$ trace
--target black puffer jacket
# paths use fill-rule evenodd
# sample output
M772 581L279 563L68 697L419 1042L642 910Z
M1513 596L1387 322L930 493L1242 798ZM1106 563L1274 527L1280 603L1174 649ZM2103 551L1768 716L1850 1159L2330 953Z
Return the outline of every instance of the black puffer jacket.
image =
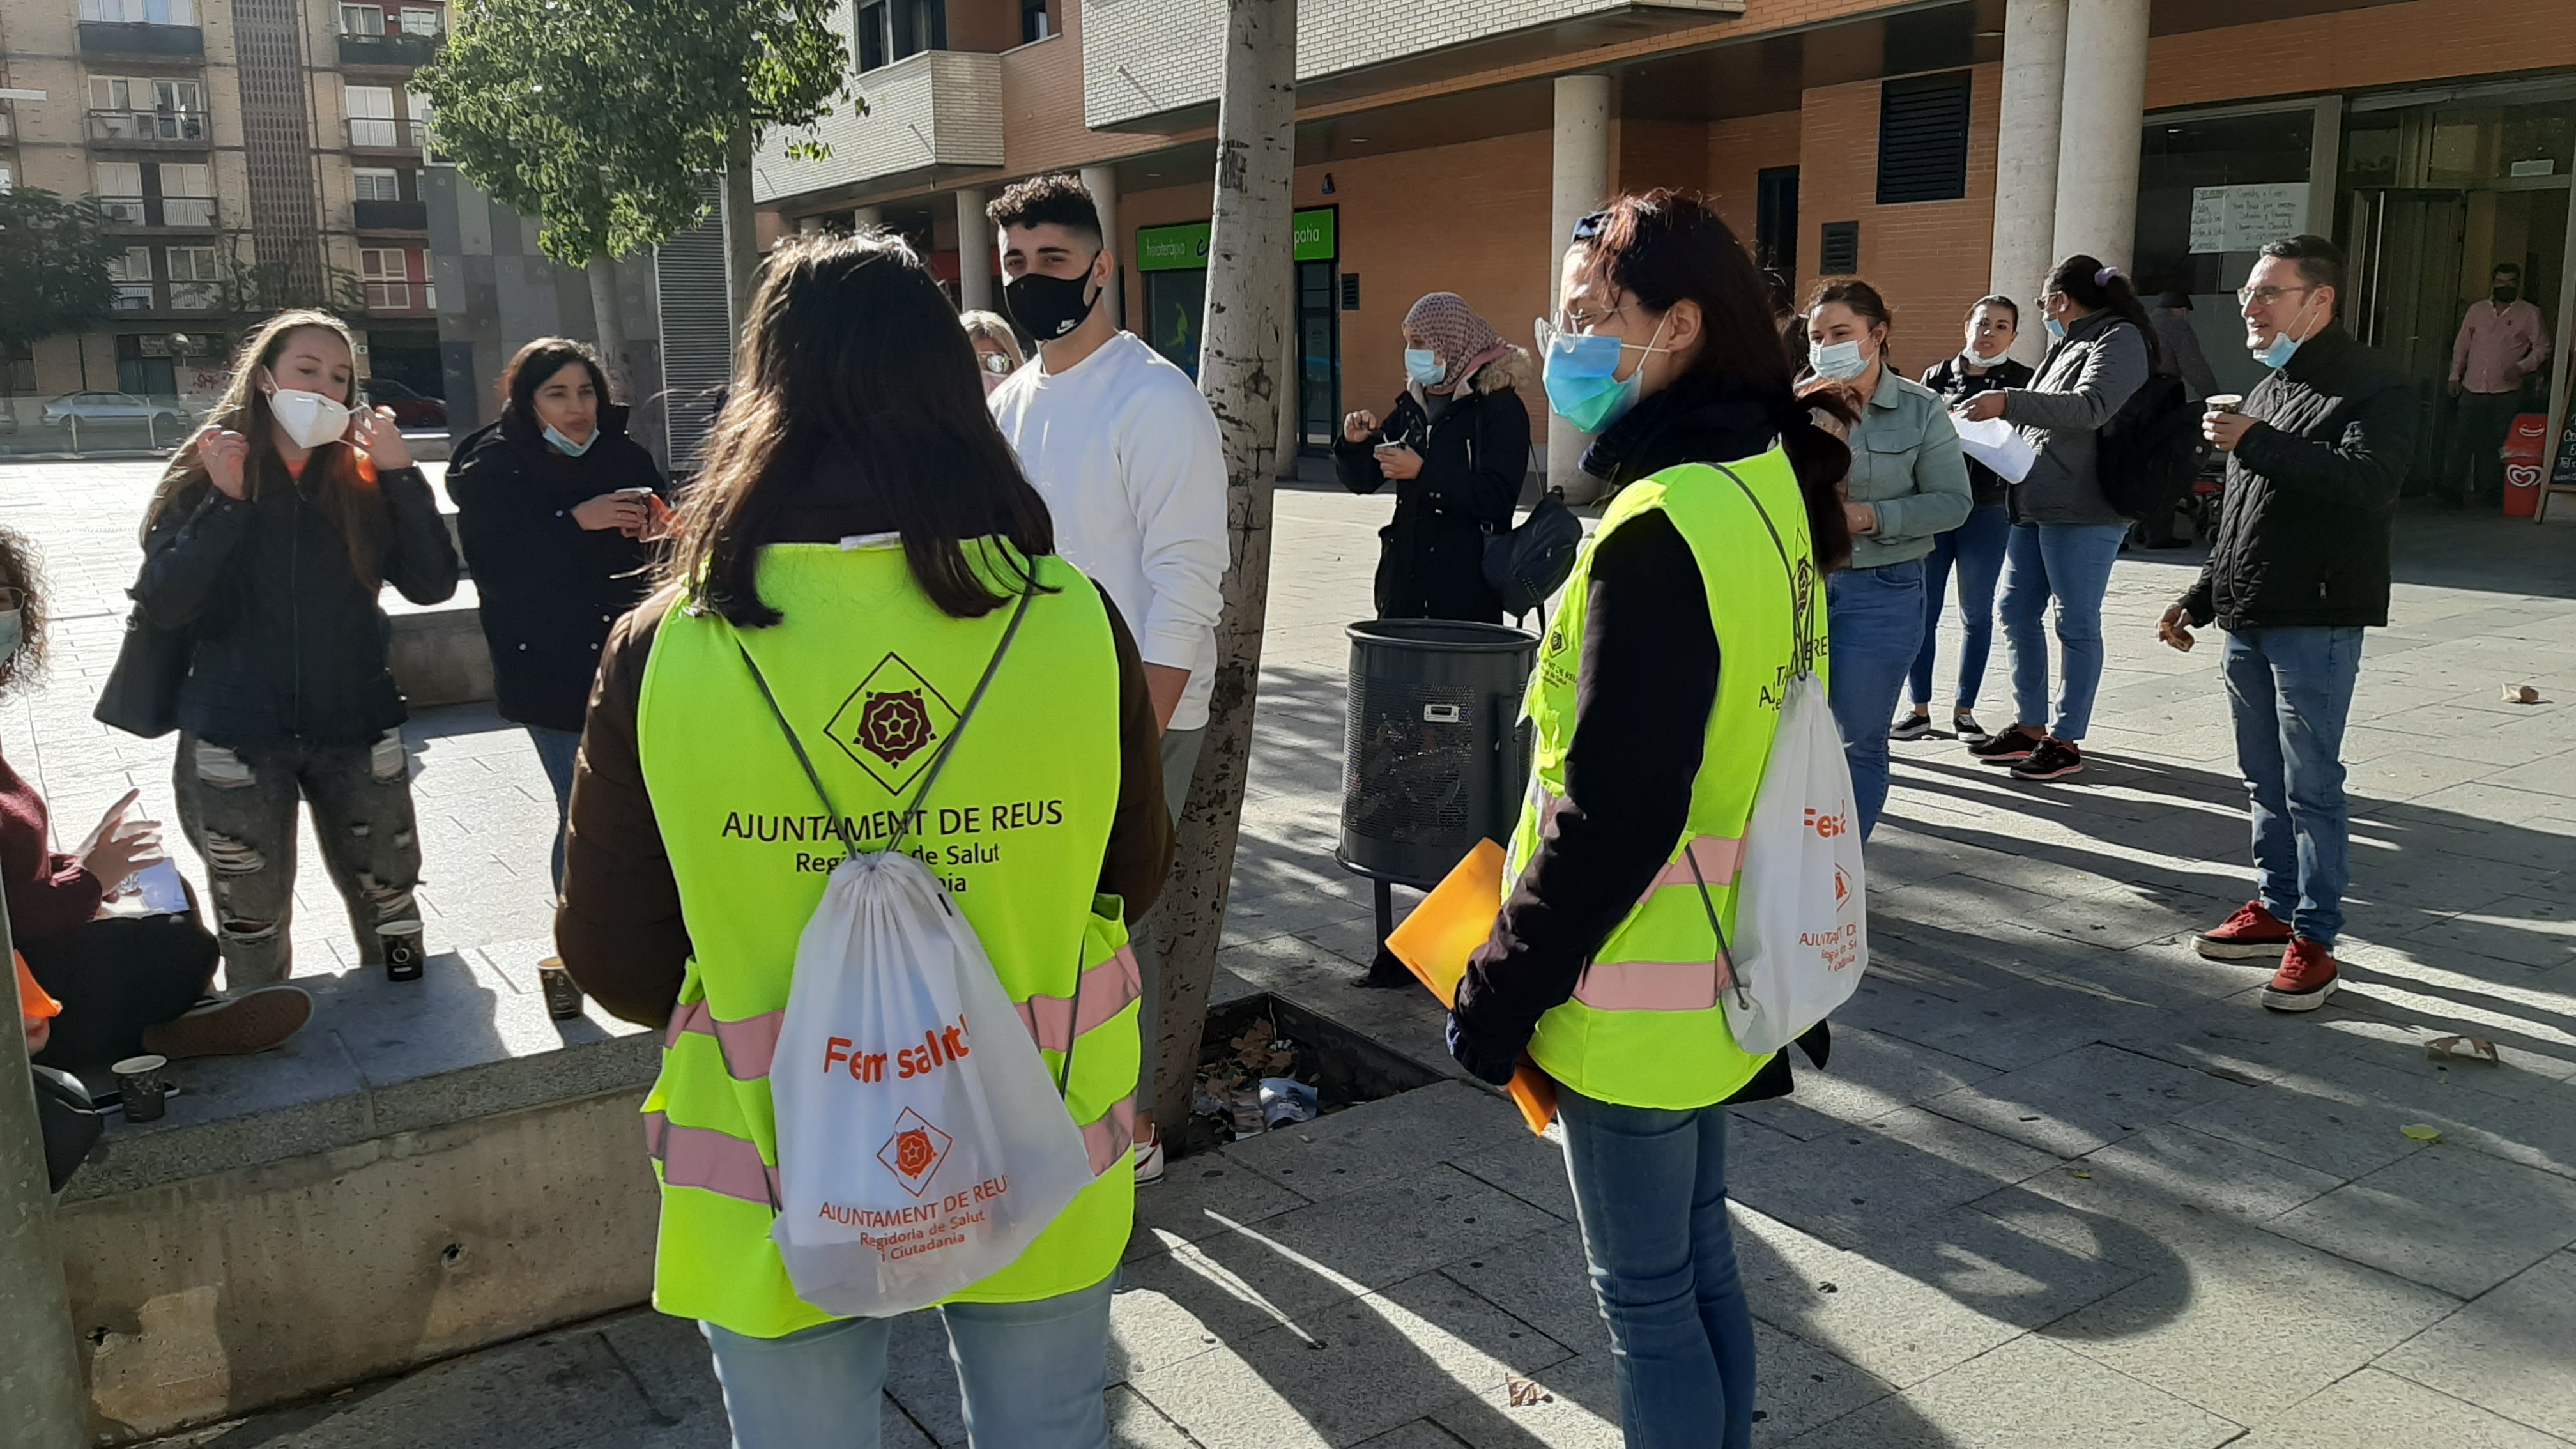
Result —
M233 500L210 486L179 498L150 531L135 596L155 624L191 633L191 672L180 688L180 727L221 746L257 749L297 741L317 745L368 744L408 717L387 665L388 624L377 591L353 569L343 530L272 460L248 500ZM386 470L375 480L390 514L390 533L378 564L382 578L415 604L436 604L454 594L458 561L427 480L416 467ZM336 443L312 455L304 476L333 465Z
M625 488L665 488L649 454L625 433L627 408L603 406L595 443L577 459L553 450L533 425L512 415L467 437L448 475L448 489L459 510L459 535L479 593L481 624L492 659L499 712L516 723L579 731L602 649L614 622L648 594L649 547L614 530L583 530L571 514L580 503Z
M1434 420L1419 395L1409 390L1400 397L1375 438L1361 444L1338 438L1333 452L1342 483L1355 494L1374 494L1388 481L1372 449L1380 442L1406 445L1424 458L1420 473L1399 483L1395 516L1381 532L1382 554L1373 592L1379 617L1502 622L1502 603L1482 575L1486 539L1510 527L1528 464L1531 434L1527 411L1515 388L1530 374L1526 353L1515 352L1484 367Z
M2223 519L2205 569L2180 602L2195 625L2215 622L2224 629L2384 626L2388 617L2392 517L2414 448L2418 412L2413 386L2393 359L2356 341L2338 322L2302 344L2286 366L2263 380L2244 398L2243 411L2264 424L2248 431L2228 461Z

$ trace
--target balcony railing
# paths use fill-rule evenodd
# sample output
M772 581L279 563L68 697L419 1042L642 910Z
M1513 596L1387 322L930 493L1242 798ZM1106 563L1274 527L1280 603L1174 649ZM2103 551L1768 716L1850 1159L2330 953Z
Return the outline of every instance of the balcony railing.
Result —
M395 150L418 150L426 144L427 128L424 123L377 117L350 117L347 122L350 147L362 149Z
M434 283L401 281L370 281L365 284L366 305L370 311L430 311L436 308Z
M103 196L98 199L98 205L108 225L120 228L155 228L208 229L216 226L217 204L212 197L165 196L156 199L133 196Z
M114 312L147 312L155 309L155 295L153 285L148 282L121 282L116 284L116 292L112 305Z
M361 231L425 231L427 227L427 209L424 200L378 200L360 199L353 202L354 224Z
M206 112L133 110L93 110L88 112L89 136L93 142L183 146L200 150L211 144L211 123Z
M407 33L378 34L342 34L337 38L339 60L344 66L415 67L429 63L445 40L443 34L422 35Z
M204 55L203 32L198 26L112 21L80 21L78 27L80 50L89 54Z

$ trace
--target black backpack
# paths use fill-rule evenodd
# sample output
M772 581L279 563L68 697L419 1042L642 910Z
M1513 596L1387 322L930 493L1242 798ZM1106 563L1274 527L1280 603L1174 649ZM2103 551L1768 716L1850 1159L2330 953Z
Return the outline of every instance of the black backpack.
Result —
M2098 434L2097 473L2106 500L2116 511L2135 520L2170 514L2189 485L2197 462L2199 412L2191 405L2182 379L2170 373L2153 372Z

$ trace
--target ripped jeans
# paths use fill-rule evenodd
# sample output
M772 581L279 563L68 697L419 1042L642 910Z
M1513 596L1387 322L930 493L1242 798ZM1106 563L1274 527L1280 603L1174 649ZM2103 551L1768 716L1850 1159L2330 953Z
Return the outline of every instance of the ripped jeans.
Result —
M386 936L418 938L422 928L414 894L421 864L405 745L397 727L371 745L331 746L300 744L237 750L181 733L174 777L176 807L185 836L207 865L227 985L233 991L280 982L289 977L298 798L310 802L325 866L345 902L364 966L382 966Z

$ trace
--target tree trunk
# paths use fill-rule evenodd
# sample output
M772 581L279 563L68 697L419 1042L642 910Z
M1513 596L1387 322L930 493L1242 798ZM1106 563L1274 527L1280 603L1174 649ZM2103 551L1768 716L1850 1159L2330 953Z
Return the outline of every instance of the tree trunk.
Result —
M722 215L729 293L729 312L734 336L738 339L745 322L758 273L758 246L752 176L756 135L754 126L744 122L727 135Z
M625 355L626 339L614 260L605 250L590 257L586 268L595 321L597 344L606 365L612 392L620 394L626 402L633 402L628 365Z
M1158 1062L1157 1122L1186 1121L1236 849L1248 771L1264 630L1281 398L1294 392L1287 365L1291 259L1296 0L1229 0L1200 379L1220 430L1226 467L1231 564L1224 585L1208 728L1182 820L1175 870L1150 923L1161 976L1161 1041L1147 1045Z

